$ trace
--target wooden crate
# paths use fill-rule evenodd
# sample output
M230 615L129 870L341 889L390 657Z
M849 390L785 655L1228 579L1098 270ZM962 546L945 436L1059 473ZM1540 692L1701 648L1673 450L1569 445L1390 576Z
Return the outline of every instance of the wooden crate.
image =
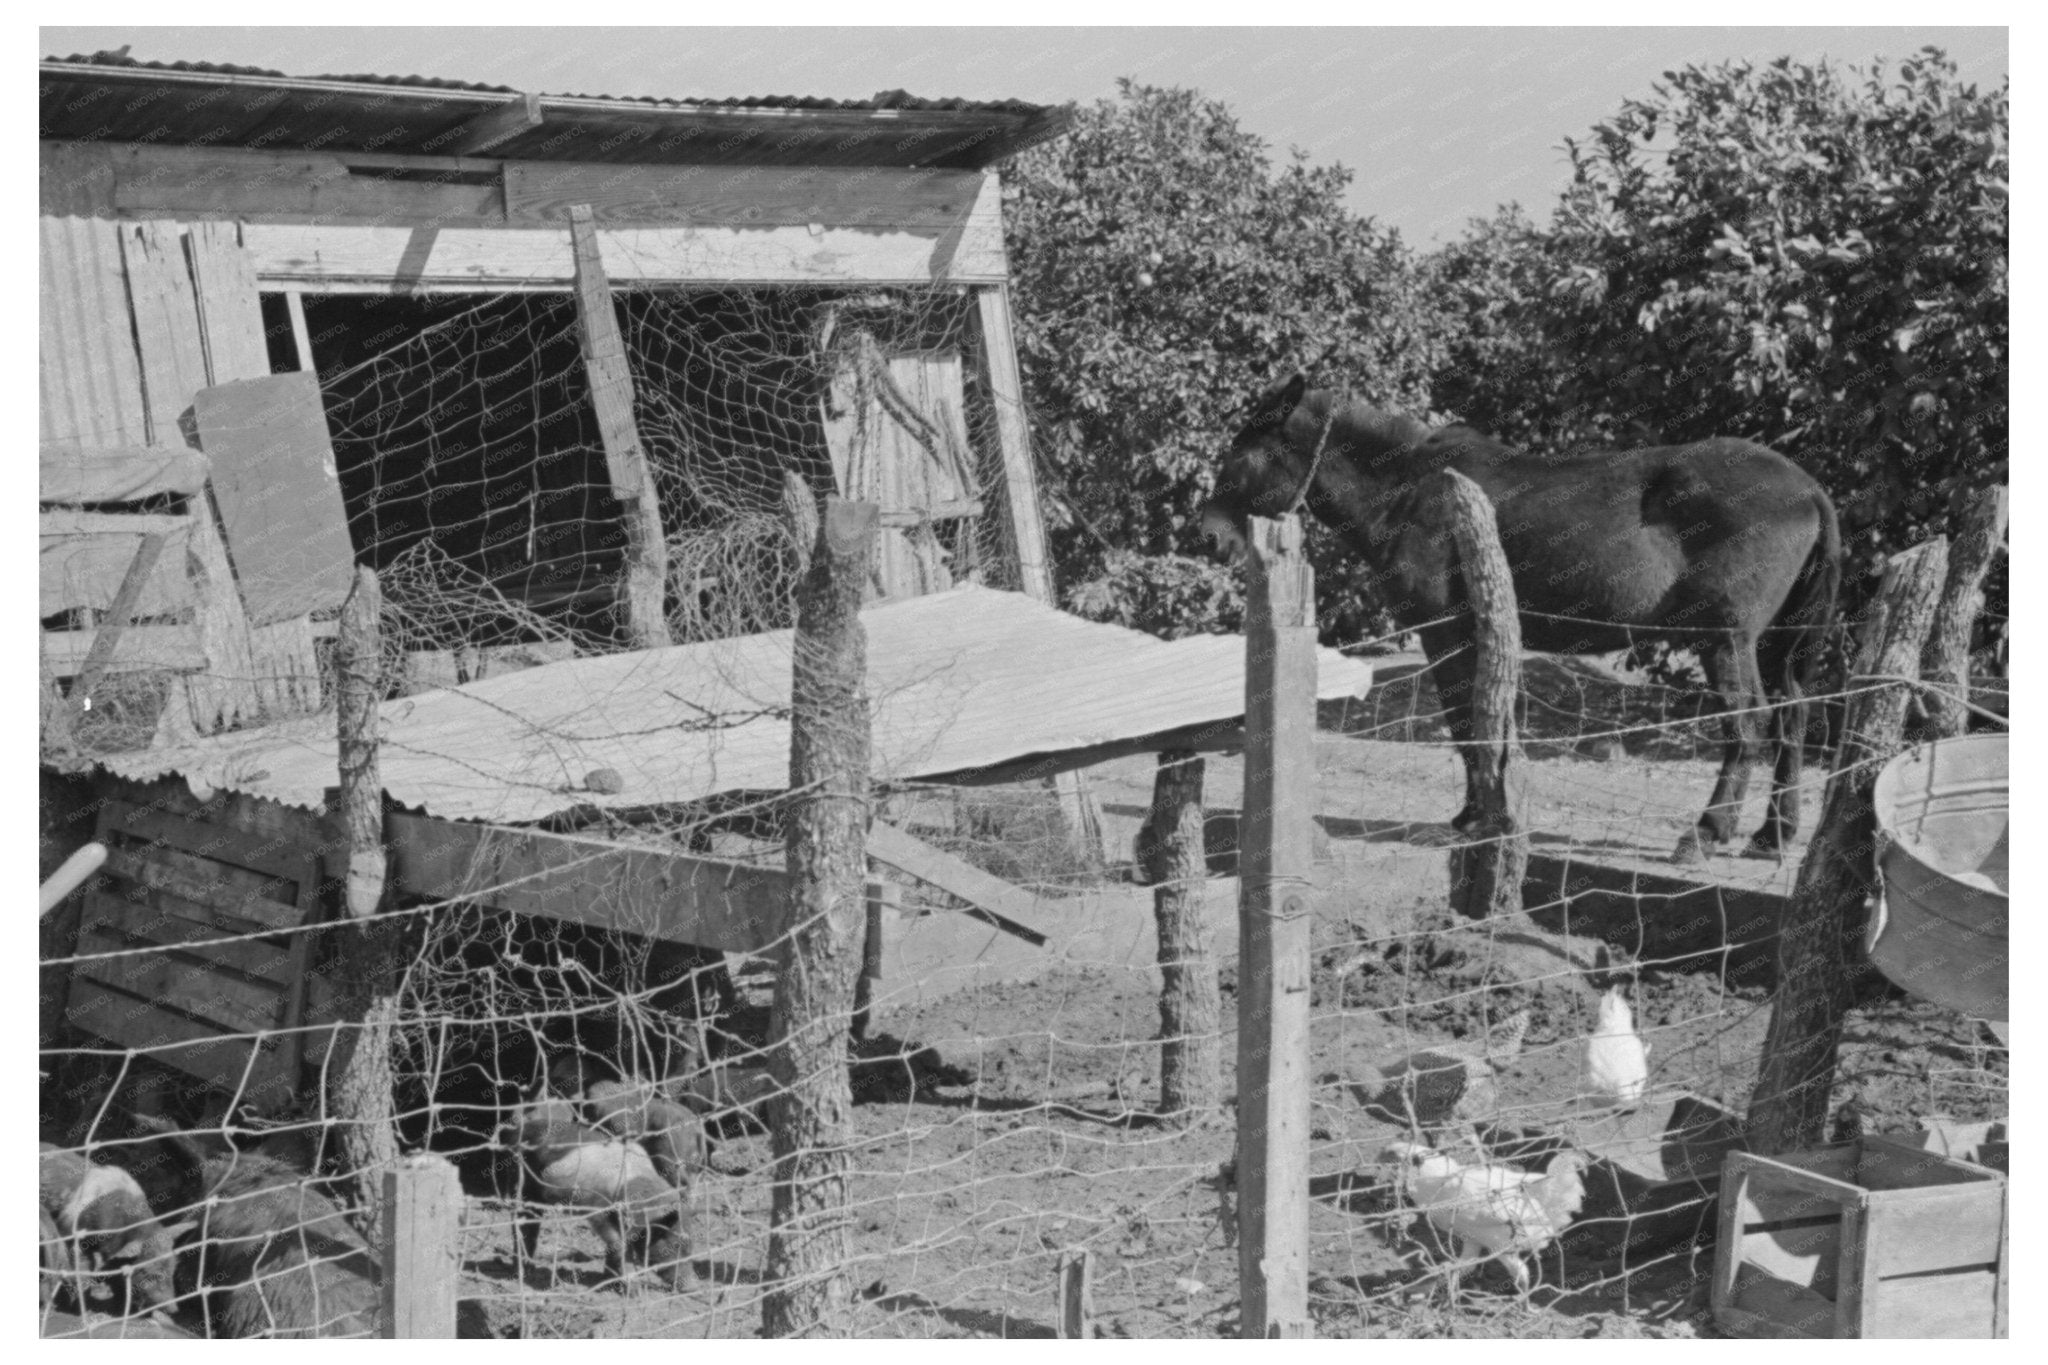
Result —
M1776 1157L1729 1152L1723 1172L1713 1308L1719 1326L1737 1336L1819 1339L2007 1336L2007 1182L1995 1172L1891 1139L1874 1138Z

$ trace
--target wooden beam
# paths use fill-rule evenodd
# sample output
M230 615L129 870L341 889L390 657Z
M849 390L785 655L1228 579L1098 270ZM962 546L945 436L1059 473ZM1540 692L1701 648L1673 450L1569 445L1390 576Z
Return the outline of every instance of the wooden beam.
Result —
M285 292L286 307L293 333L295 353L299 370L303 372L316 372L309 331L304 310L303 289L290 289Z
M636 648L658 648L671 643L665 611L668 557L657 490L636 428L632 379L588 205L573 205L568 211L576 261L576 308L582 356L615 498L621 505L626 544L621 600L628 634Z
M1021 757L985 767L919 777L918 782L956 786L993 786L1038 781L1081 770L1120 758L1172 750L1183 750L1200 753L1235 753L1246 747L1245 729L1241 716L1225 720L1187 726L1143 736L1081 748Z
M117 144L107 150L112 173L110 197L114 211L125 216L200 220L375 221L421 224L463 223L502 224L504 220L497 162L368 154ZM394 171L421 178L394 178Z
M390 876L398 890L425 897L475 900L511 912L550 917L733 952L759 952L782 936L787 919L789 881L783 871L580 837L392 813L386 816Z
M41 443L39 450L39 500L46 504L72 504L135 501L162 495L191 495L205 485L209 468L204 454L190 448L97 446L77 441L50 441Z
M476 115L458 128L448 142L447 153L456 156L476 155L541 125L544 117L539 97L531 94L518 94L498 108Z
M985 509L981 500L974 499L936 502L928 508L884 509L879 514L881 527L903 529L912 528L932 522L975 517L982 515Z
M879 819L868 827L867 855L969 903L969 914L1041 948L1049 941L1046 935L1032 928L1021 916L1035 914L1036 898L1029 893L949 853L932 846Z
M553 224L570 205L589 204L597 223L647 225L668 223L725 227L826 226L872 229L949 228L965 224L975 211L984 176L978 172L870 168L727 166L662 167L508 161L504 170L507 223Z
M989 286L976 289L982 339L997 420L997 431L1005 481L1006 509L1019 560L1018 570L1023 591L1041 602L1055 603L1054 587L1031 457L1028 427L1006 287Z
M882 230L847 227L600 227L596 234L610 281L622 285L707 284L910 284L999 282L1006 275L1000 218L978 215L958 228ZM506 292L567 289L574 284L574 256L567 228L407 227L365 223L279 224L244 221L243 238L266 285L324 292L408 293L422 291Z
M109 661L109 672L150 671L197 671L206 668L206 657L194 625L130 625L124 633L121 650ZM79 630L42 632L40 637L43 662L58 678L77 676L98 634L94 629ZM336 633L336 621L306 623L308 633L315 638L330 638Z

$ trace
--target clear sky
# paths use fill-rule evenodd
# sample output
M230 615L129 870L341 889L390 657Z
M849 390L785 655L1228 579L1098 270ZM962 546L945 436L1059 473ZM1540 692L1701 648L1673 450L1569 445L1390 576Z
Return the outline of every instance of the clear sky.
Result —
M1191 86L1229 103L1246 127L1280 150L1298 145L1317 163L1340 162L1356 172L1351 207L1397 227L1417 246L1456 235L1466 220L1515 199L1542 219L1566 179L1562 138L1579 135L1676 66L1734 58L1895 59L1931 42L1950 51L1968 81L1995 86L2009 70L2007 29L1918 27L1802 28L843 28L719 29L43 27L43 56L130 45L139 59L214 61L279 69L293 75L418 74L506 85L526 92L707 97L787 94L859 99L896 87L924 96L1059 102L1111 96L1120 75L1153 84Z

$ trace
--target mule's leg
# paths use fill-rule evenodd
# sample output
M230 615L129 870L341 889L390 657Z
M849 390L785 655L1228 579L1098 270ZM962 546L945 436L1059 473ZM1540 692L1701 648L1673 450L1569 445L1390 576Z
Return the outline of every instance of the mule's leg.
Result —
M1465 774L1465 793L1462 807L1450 823L1457 831L1465 832L1477 818L1478 765L1484 760L1471 743L1473 737L1472 706L1477 657L1469 626L1462 628L1454 621L1422 632L1425 653L1430 663L1430 674L1452 740L1456 743Z
M1775 751L1771 798L1764 821L1750 840L1747 852L1760 857L1776 857L1799 829L1803 767L1803 751L1809 708L1796 682L1787 685L1787 694L1772 711L1772 734Z
M1758 712L1762 691L1753 636L1738 632L1706 654L1705 664L1709 680L1719 694L1724 708L1724 759L1706 810L1693 830L1682 836L1672 855L1672 862L1682 865L1702 862L1715 847L1732 842L1762 730Z

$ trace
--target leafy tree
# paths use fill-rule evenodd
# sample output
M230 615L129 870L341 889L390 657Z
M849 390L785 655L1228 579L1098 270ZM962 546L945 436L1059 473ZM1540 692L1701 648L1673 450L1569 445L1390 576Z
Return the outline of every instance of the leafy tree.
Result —
M1465 246L1462 257L1492 264L1489 236L1528 241L1530 260L1505 272L1511 309L1529 298L1526 275L1540 278L1549 300L1545 340L1580 359L1562 371L1540 363L1529 374L1539 392L1493 406L1542 422L1553 408L1599 414L1591 425L1679 441L1719 433L1757 438L1799 459L1836 497L1856 569L1945 528L1969 490L2007 477L2009 81L1988 94L1959 82L1953 62L1931 47L1886 71L1776 61L1759 69L1745 61L1670 73L1647 100L1629 101L1585 143L1568 143L1575 175L1543 240L1494 224Z
M1018 347L1059 578L1068 606L1082 613L1171 636L1237 626L1243 604L1238 580L1203 554L1196 515L1240 410L1256 392L1335 345L1319 374L1348 383L1367 399L1413 410L1423 408L1438 343L1414 263L1396 235L1352 214L1341 202L1349 171L1309 165L1299 151L1276 167L1261 140L1239 128L1227 107L1190 90L1152 88L1125 80L1118 97L1080 110L1067 136L1019 155L1003 167ZM1312 533L1326 623L1356 616L1349 572L1330 562L1329 538Z

